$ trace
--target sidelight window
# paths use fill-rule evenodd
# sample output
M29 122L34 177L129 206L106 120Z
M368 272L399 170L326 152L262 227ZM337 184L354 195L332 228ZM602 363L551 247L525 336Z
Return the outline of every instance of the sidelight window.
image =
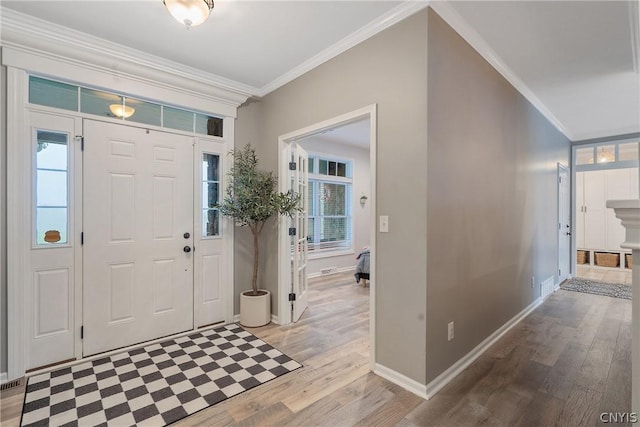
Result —
M66 244L68 240L67 236L69 211L68 184L68 134L43 130L36 130L36 168L35 187L36 191L35 236L36 244L43 245Z
M220 156L217 154L204 153L202 164L202 236L220 236L220 215L217 206L220 201Z

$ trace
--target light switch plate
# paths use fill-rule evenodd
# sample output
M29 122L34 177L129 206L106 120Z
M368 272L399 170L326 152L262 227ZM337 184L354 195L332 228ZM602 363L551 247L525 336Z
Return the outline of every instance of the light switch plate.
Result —
M387 216L380 216L379 229L380 232L388 232L389 230L389 217Z

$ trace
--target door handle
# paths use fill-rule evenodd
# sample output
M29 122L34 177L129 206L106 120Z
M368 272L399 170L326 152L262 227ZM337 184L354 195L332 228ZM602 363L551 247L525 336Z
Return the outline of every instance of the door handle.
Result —
M190 251L192 250L190 246L184 246L183 251L186 253L192 252Z

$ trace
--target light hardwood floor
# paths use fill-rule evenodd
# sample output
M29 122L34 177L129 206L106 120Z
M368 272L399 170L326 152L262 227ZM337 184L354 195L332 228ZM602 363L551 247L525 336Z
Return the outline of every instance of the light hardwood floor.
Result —
M632 277L632 269L627 269L602 267L586 265L577 265L576 277L611 283L619 283L631 285Z
M249 330L303 364L303 368L179 421L175 426L225 426L229 425L280 426L481 426L584 426L597 425L600 412L624 412L630 410L631 368L631 301L565 291L557 291L540 307L520 323L432 399L426 401L369 372L368 364L369 290L355 285L351 274L341 274L312 280L310 288L310 306L299 323L286 327L271 325ZM18 425L22 402L22 389L18 388L2 393L2 426Z

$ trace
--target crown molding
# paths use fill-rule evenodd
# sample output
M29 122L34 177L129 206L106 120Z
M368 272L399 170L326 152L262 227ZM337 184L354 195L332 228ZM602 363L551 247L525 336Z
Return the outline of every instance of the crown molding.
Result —
M549 121L559 131L571 141L576 139L574 136L534 93L506 64L502 59L477 32L450 4L450 0L442 0L440 1L433 1L428 5L435 11L468 43L488 62Z
M575 133L575 139L571 141L581 143L586 141L602 139L607 139L612 138L612 140L618 140L620 136L624 137L628 136L636 138L640 135L640 128L637 126L632 126L628 127L623 127L612 129L608 129L583 133Z
M429 1L425 0L409 0L402 3L358 30L294 68L278 77L258 90L257 96L262 97L279 88L353 47L382 31L423 9L429 5Z
M190 67L75 30L14 11L5 7L0 7L0 24L2 28L0 39L2 46L52 59L124 76L135 77L148 83L159 83L186 91L229 105L238 106L257 93L257 88L247 85Z

